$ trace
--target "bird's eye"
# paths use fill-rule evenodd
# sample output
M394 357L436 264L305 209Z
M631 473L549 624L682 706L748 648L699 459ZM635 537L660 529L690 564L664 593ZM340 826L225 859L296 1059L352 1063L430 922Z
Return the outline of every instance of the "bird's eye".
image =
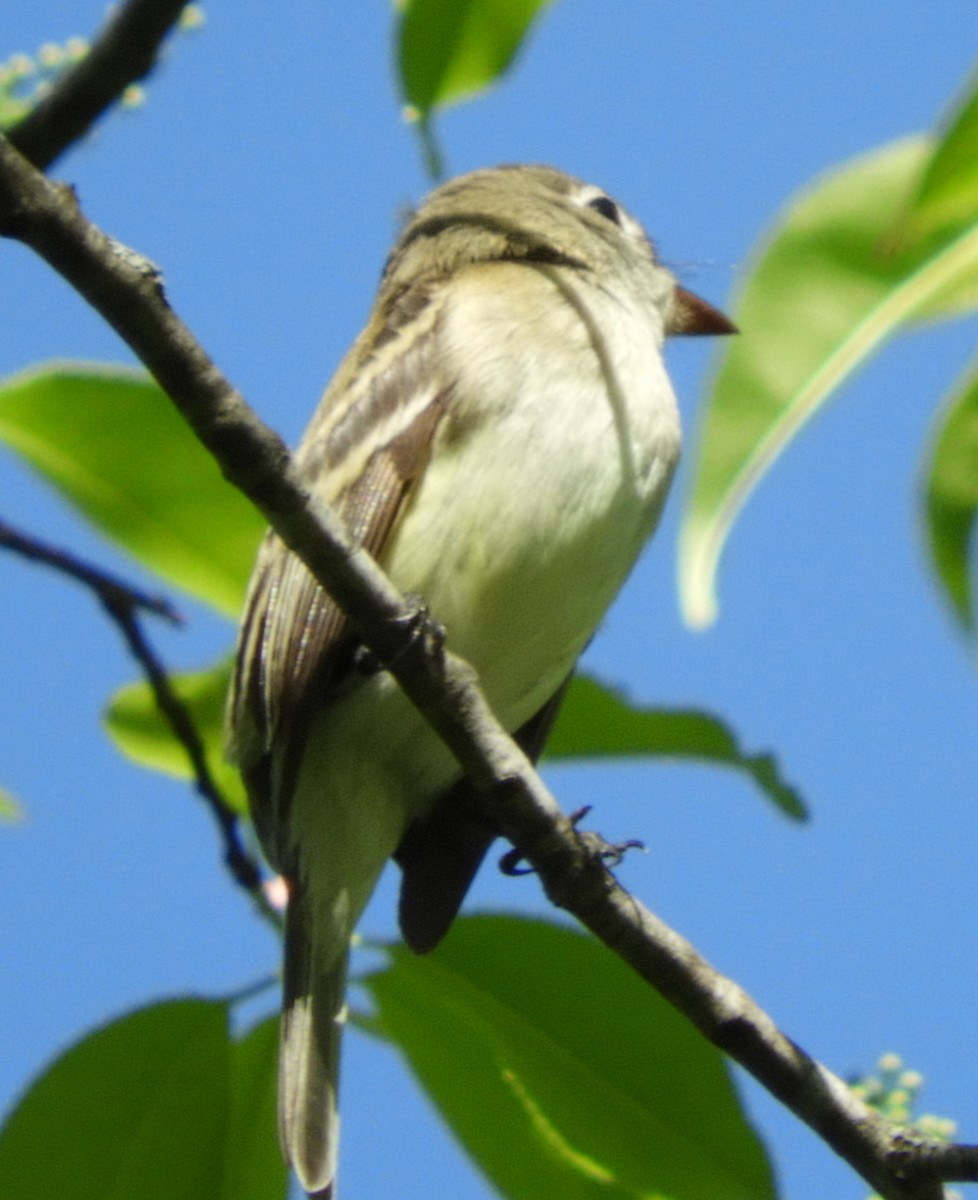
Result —
M618 205L606 195L599 195L588 201L588 206L616 225L620 224L620 211Z

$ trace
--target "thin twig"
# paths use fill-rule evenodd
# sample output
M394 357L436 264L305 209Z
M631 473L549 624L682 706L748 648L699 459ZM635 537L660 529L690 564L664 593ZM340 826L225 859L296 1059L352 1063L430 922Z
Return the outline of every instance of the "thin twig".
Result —
M69 551L54 547L18 530L0 518L0 547L8 549L29 560L45 564L74 579L95 592L106 606L117 603L132 610L142 609L164 619L174 625L183 624L183 618L165 597L146 593L126 583L116 576L92 566Z
M119 603L115 596L111 600L101 597L107 612L120 628L132 654L140 665L153 693L157 706L168 722L175 736L187 752L197 789L215 820L224 846L224 862L236 883L247 892L262 914L277 926L281 925L280 915L269 903L262 887L262 874L259 864L247 851L242 840L238 813L228 805L210 771L202 741L188 710L176 693L166 672L153 652L131 607Z
M149 595L63 549L52 546L0 520L0 546L31 561L44 564L82 584L96 596L111 619L118 626L131 653L138 663L153 693L157 706L186 752L198 791L216 821L224 848L224 861L236 883L246 891L265 916L278 925L281 919L265 897L259 865L248 853L242 841L238 816L223 797L208 765L203 743L188 710L175 691L168 675L149 643L138 618L138 611L143 610L175 624L181 624L183 619L165 598Z
M942 1200L941 1180L978 1179L978 1146L943 1146L896 1128L859 1100L844 1082L792 1043L738 985L717 972L684 940L620 887L602 862L602 843L577 832L489 709L469 666L444 650L438 637L417 636L417 612L396 591L368 556L352 544L334 513L317 500L294 467L279 439L259 423L166 303L158 283L81 215L71 193L36 174L0 141L0 234L19 238L59 271L134 349L220 464L225 475L245 492L344 609L378 659L388 664L406 693L452 749L468 776L481 787L504 834L536 868L552 901L570 911L815 1131L887 1200Z
M28 160L40 169L46 169L73 143L83 137L100 116L119 100L129 86L145 78L157 63L160 46L177 21L188 0L128 0L113 9L87 54L61 76L50 90L8 134L10 140Z

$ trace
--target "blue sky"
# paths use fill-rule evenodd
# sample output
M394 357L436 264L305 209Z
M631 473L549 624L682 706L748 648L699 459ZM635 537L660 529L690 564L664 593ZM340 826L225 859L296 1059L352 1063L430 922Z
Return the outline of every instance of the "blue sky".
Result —
M588 666L646 703L706 708L729 720L751 751L773 750L814 813L808 827L792 827L739 777L707 769L626 765L612 771L552 769L548 777L567 808L596 802L603 832L648 842L622 869L621 880L754 994L791 1036L841 1074L867 1069L889 1049L925 1074L924 1107L958 1118L964 1139L978 1140L974 1014L978 991L974 846L978 703L974 655L955 633L925 565L918 507L919 460L936 404L970 356L974 322L901 339L857 377L776 468L742 516L721 569L719 624L694 635L679 620L675 583L677 492L663 527L588 655ZM427 188L413 135L400 121L390 67L390 10L385 4L276 6L244 0L210 6L205 30L174 45L140 112L114 115L56 168L102 228L161 264L172 303L260 413L293 441L366 312L398 212ZM841 160L933 125L969 72L978 42L973 3L845 3L663 4L561 0L546 16L510 79L485 100L450 111L440 127L451 172L507 161L547 161L605 186L641 218L686 284L722 304L758 233L791 192ZM6 559L0 586L0 782L22 798L29 820L0 834L0 864L7 909L2 938L0 1104L6 1105L48 1056L95 1024L147 1000L185 992L225 994L274 970L278 949L222 873L209 820L186 790L122 762L96 722L109 691L135 676L123 650L89 598L49 573ZM389 1052L354 1034L345 1049L342 1186L346 1196L485 1200L490 1190L460 1158ZM0 245L6 307L0 373L53 357L130 361L128 351L61 283L19 246ZM861 1181L755 1087L745 1089L790 1200L864 1196ZM138 579L139 571L87 531L4 453L0 459L0 515ZM6 13L0 56L92 30L103 0L33 0ZM187 632L153 631L174 667L204 665L228 644L232 631L215 617L195 610ZM710 347L674 344L669 357L688 430L692 430ZM483 872L472 903L547 911L534 883ZM375 936L393 933L391 880L385 881L363 924Z

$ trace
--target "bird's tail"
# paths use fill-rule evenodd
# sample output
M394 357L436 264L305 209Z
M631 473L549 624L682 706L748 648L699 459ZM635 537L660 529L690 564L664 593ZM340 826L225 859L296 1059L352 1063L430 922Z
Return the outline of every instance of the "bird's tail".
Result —
M345 994L349 945L340 945L332 961L321 963L312 939L311 914L301 889L293 889L286 914L284 982L279 1081L279 1124L284 1153L312 1200L335 1200L335 1181L338 1157L339 1123L337 1094L341 1035L346 1013Z

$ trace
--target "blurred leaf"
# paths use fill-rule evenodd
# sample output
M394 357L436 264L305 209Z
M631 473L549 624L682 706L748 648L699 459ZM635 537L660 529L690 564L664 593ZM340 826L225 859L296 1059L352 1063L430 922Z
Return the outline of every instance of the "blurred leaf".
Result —
M115 367L64 363L39 367L0 382L0 437L97 526L164 579L236 618L264 524L263 518L222 476L210 455L203 449L162 391L143 373Z
M23 818L23 809L13 794L4 788L0 787L0 822L15 823Z
M186 751L173 732L168 721L160 712L148 684L140 682L123 687L114 694L104 714L106 729L117 746L126 756L146 767L183 779L192 779L193 775ZM224 750L224 707L230 676L230 662L223 660L217 666L205 671L169 677L175 692L185 705L204 746L208 765L216 783L229 804L243 814L247 809L244 789L238 771L226 761Z
M279 1034L279 1020L277 1016L262 1021L232 1046L230 1112L225 1141L225 1164L221 1200L269 1200L287 1195L288 1173L280 1148L277 1133L277 1090Z
M572 683L545 751L549 760L561 759L652 756L699 761L744 771L787 816L804 820L808 813L799 792L782 778L776 759L770 754L749 755L742 750L726 723L702 712L669 710L635 707L622 693L581 674Z
M195 999L157 1003L114 1021L74 1044L38 1079L11 1114L0 1135L0 1200L48 1200L59 1195L77 1200L261 1200L285 1196L286 1180L277 1149L273 1100L275 1069L274 1022L259 1026L237 1044L229 1039L227 1004Z
M587 758L664 757L708 763L743 771L786 815L804 820L808 813L798 791L782 777L776 758L768 754L747 755L724 722L706 713L636 707L621 693L587 676L576 676L547 745L546 756L551 762ZM142 766L184 779L192 779L186 753L158 709L148 685L139 682L117 690L104 715L107 730L120 750ZM224 758L224 703L230 678L230 663L224 660L210 670L169 678L204 742L210 768L229 803L241 812L248 810L240 775Z
M787 816L804 820L808 813L799 792L783 778L773 755L745 753L725 723L705 713L636 707L621 693L583 674L575 677L545 751L548 761L616 757L663 757L701 762L744 771ZM122 752L142 765L184 779L192 778L185 751L158 710L147 684L137 683L118 690L105 713L106 728ZM227 800L241 813L248 811L239 773L224 759L224 704L230 677L230 662L223 661L209 671L172 677L171 682L186 705L205 746L209 765Z
M396 36L400 89L406 105L406 115L417 122L428 173L436 180L444 175L442 158L431 122L433 112L472 95L494 84L508 70L539 12L551 0L400 0L401 15Z
M509 67L528 33L530 26L549 0L406 0L402 7L397 39L402 95L421 120L426 120L433 109L456 102L493 84Z
M793 201L777 222L743 290L735 316L742 336L728 341L706 413L681 540L681 594L686 619L695 626L707 624L716 616L715 576L722 547L745 500L787 444L835 390L887 338L913 317L947 315L978 297L975 284L978 261L978 228L966 227L955 238L916 244L899 254L881 249L891 243L894 221L925 160L928 143L918 140L886 147L837 170Z
M47 1200L58 1195L80 1200L118 1200L138 1196L142 1200L204 1200L220 1194L224 1128L228 1103L229 1044L225 1004L186 999L152 1006L111 1023L74 1045L41 1076L14 1111L0 1136L0 1200Z
M974 605L970 551L978 506L978 365L973 365L938 419L936 434L925 472L925 510L929 547L935 571L956 616L966 633L974 632Z
M771 1200L776 1193L764 1149L743 1114L721 1055L654 991L597 942L561 927L541 921L487 916L461 918L435 953L420 959L396 944L385 948L391 965L363 980L379 1012L365 1027L395 1043L455 1134L500 1193L513 1200L558 1196L563 1200L609 1200L616 1197L666 1200Z
M957 104L923 172L915 194L907 211L898 225L898 230L905 236L920 237L978 220L978 75L975 75Z

